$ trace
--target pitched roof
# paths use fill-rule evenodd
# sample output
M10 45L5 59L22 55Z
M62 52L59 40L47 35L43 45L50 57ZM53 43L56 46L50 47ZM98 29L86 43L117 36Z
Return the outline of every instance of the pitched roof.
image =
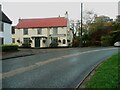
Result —
M2 14L2 18L0 18L0 21L7 23L12 24L12 22L4 13L3 11Z
M17 24L16 28L35 28L42 27L40 28L49 27L63 27L67 26L67 19L63 17L58 17L56 18L46 18L40 19L42 18L30 19L20 19L19 23Z

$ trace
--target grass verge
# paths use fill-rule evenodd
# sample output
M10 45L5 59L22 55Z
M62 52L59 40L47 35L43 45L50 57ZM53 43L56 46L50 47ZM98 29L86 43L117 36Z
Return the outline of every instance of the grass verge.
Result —
M86 82L85 87L86 88L120 88L120 53L119 53L115 55L114 55L107 60L99 66L94 74L90 79L90 80Z

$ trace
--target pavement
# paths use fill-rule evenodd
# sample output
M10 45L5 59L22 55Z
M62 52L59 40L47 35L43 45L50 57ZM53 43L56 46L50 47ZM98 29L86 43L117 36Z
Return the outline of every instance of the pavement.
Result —
M71 50L73 48L59 48L55 49L57 48L43 49L32 49L28 48L30 49L27 49L23 48L25 49L19 48L18 51L6 52L0 52L0 58L2 58L2 60L6 60L7 59L20 57L31 56L32 55L45 53L52 52L58 52L64 50L69 50L67 49Z

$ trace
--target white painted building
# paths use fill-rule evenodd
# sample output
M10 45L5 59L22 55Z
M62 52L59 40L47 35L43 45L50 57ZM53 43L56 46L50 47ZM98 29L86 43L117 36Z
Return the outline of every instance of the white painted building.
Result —
M1 26L0 31L0 45L3 44L11 44L12 43L12 39L11 28L12 21L2 12L1 11L2 15L2 18L0 20L0 28Z
M13 42L14 43L20 46L24 46L26 44L30 44L32 48L33 47L39 48L48 47L64 47L71 46L72 44L72 39L73 37L72 32L69 27L69 21L67 17L67 13L66 11L65 17L46 18L39 19L41 18L33 19L20 19L19 22L15 28L15 32L12 36Z

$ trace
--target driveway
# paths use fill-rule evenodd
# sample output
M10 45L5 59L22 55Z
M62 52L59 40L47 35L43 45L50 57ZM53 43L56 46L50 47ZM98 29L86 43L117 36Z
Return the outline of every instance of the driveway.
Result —
M104 48L100 47L101 48L78 48L66 49L55 51L43 53L40 53L30 56L16 58L6 59L8 60L3 60L2 63L3 69L2 67L3 73L3 75L1 79L2 80L3 88L76 88L76 87L84 78L95 66L107 58L116 53L118 53L118 48L111 47L107 48L108 47Z

